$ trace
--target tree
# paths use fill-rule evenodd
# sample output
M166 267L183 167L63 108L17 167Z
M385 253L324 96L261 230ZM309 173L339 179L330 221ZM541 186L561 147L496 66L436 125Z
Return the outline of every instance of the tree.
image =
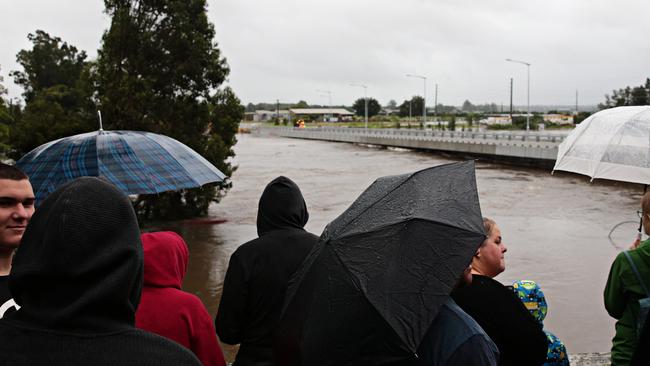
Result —
M28 34L27 38L33 45L32 50L21 50L17 55L17 62L23 67L24 71L13 71L9 74L14 77L14 82L24 88L24 96L26 103L30 102L38 91L59 85L63 85L69 88L75 88L84 69L87 65L85 51L78 52L77 48L64 42L58 37L53 37L41 30L37 30L34 34Z
M227 158L233 154L231 148L235 141L236 123L242 119L243 109L231 89L219 89L229 73L229 69L214 40L214 28L207 18L205 0L105 0L106 12L111 18L110 28L104 33L96 67L96 84L107 128L142 130L165 134L184 143L201 154L229 177L233 169ZM217 188L204 187L199 189L170 192L156 196L143 196L136 208L140 218L157 218L172 219L206 214L210 203L218 200L228 187L222 185Z
M307 102L303 100L301 100L293 106L295 107L293 108L301 108L299 109L309 108L309 106Z
M456 114L452 115L448 124L448 129L451 131L455 131L456 127Z
M387 108L394 109L398 108L397 107L397 103L396 101L391 99L388 103L387 106Z
M461 108L463 112L473 112L475 109L475 107L469 100L465 100Z
M604 109L622 106L650 105L650 78L647 78L644 85L633 87L628 86L617 90L613 90L611 95L605 95L605 103L599 104L599 109Z
M367 114L368 118L377 115L381 110L381 106L377 100L373 98L367 98L368 103L367 104L368 109ZM354 109L357 116L365 116L365 98L358 98L354 103L352 107Z
M411 100L406 100L401 104L399 108L400 110L399 114L401 117L416 116L423 116L423 105L424 101L423 97L416 95L411 98Z
M79 52L75 47L64 42L58 37L54 37L39 29L33 34L29 34L28 38L33 44L32 48L22 50L17 54L17 59L24 71L12 71L15 82L24 88L25 107L20 118L15 119L10 131L12 147L10 156L17 159L37 146L62 137L90 131L97 129L90 72L91 64L87 62L85 52Z
M9 126L12 124L13 120L8 107L3 96L7 94L7 90L3 84L4 79L0 74L0 157L4 158L10 150Z

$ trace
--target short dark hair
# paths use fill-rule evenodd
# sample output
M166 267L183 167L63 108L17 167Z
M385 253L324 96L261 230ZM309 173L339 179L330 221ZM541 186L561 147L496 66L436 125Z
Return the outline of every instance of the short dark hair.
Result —
M19 169L14 166L3 163L0 162L0 179L6 179L19 181L22 180L28 180L28 176L23 172Z

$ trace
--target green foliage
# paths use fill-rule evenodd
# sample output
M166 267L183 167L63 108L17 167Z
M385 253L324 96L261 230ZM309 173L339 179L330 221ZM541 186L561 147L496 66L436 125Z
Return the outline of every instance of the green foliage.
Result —
M307 102L303 100L301 100L292 107L294 108L302 109L306 108L309 108L309 106Z
M455 131L456 127L456 115L452 115L449 121L447 126L450 131Z
M467 113L466 118L467 123L469 127L472 127L474 121L479 121L480 119L478 115L474 113Z
M232 168L226 159L234 154L231 149L235 142L234 134L245 110L230 88L218 89L230 71L214 40L214 28L207 18L205 0L105 0L106 12L112 18L110 28L104 33L96 67L96 82L106 128L152 131L170 136L184 143L202 155L226 174L232 173ZM221 186L166 193L152 197L142 197L136 206L137 212L141 218L173 219L206 214L210 203L219 199L218 189L222 194L226 188Z
M518 129L525 130L526 128L527 120L526 116L512 116L512 127L506 129ZM539 123L543 122L543 117L538 114L532 114L530 117L530 130L536 130ZM507 126L509 125L504 125Z
M64 42L58 37L53 37L41 30L37 30L34 34L28 34L27 38L33 45L32 50L21 50L17 55L17 62L23 67L24 71L13 71L9 74L14 77L14 82L24 88L24 100L28 103L35 97L37 92L58 85L64 85L70 88L76 88L82 71L87 67L85 51L78 52L77 48Z
M367 112L369 118L378 114L381 110L381 106L377 100L373 98L367 98L367 106L368 110ZM364 98L358 98L354 103L352 107L354 109L356 116L365 116L365 102Z
M599 104L599 109L604 109L622 106L627 106L650 105L650 78L647 78L644 85L633 87L627 86L627 87L612 91L612 95L605 95L605 103Z
M591 115L591 112L578 112L578 114L574 116L573 121L574 124L578 124L580 123Z
M7 153L10 151L10 147L9 126L13 123L13 119L3 97L7 93L6 89L2 83L4 78L0 75L0 157L5 158Z
M10 131L12 150L9 155L16 160L37 146L62 137L91 131L97 128L90 71L91 64L85 61L86 57L85 52L78 52L76 48L38 29L35 34L29 34L28 38L33 44L32 48L18 52L17 59L25 71L14 71L10 74L15 77L15 82L23 87L26 105L21 114L14 114L20 118L14 118Z
M412 100L407 100L403 101L399 108L399 114L401 117L416 116L423 116L423 105L424 101L423 97L415 95L410 99Z

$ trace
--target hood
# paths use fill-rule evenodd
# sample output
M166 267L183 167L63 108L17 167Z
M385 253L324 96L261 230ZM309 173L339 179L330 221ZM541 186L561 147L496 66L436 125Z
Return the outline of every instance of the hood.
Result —
M268 183L259 201L257 221L257 229L259 237L272 230L296 228L301 230L308 221L308 214L306 205L300 190L296 184L288 178L281 176Z
M128 198L114 186L99 178L83 177L70 182L49 195L34 214L25 232L20 246L15 255L9 281L10 290L21 309L12 315L11 320L32 328L79 334L91 334L111 332L133 328L142 286L143 256L139 230L135 214Z
M181 289L182 281L186 273L189 257L189 252L186 244L182 237L172 231L161 232L145 233L141 235L141 239L144 252L144 285L154 287L172 287L177 289Z

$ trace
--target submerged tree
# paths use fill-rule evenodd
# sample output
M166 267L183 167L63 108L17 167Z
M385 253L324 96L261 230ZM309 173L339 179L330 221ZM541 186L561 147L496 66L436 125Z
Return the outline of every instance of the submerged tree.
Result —
M106 11L112 19L110 28L103 35L102 46L98 53L96 85L106 128L150 131L167 135L179 140L198 152L229 176L234 169L226 159L233 155L232 147L236 141L234 136L244 109L231 89L220 89L228 74L229 69L214 40L215 34L213 25L208 21L205 0L105 0ZM223 186L171 192L152 196L142 196L136 207L141 218L179 218L206 214L210 203L219 199Z

